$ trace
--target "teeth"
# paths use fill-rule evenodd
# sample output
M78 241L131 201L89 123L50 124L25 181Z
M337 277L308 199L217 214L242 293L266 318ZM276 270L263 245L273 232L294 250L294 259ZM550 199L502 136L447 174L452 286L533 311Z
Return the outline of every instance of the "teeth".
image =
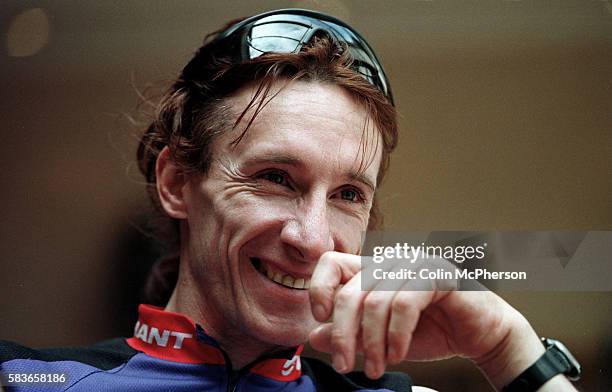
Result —
M303 278L298 278L297 280L296 278L293 284L293 287L297 289L303 289L304 287L304 282L305 282Z
M282 285L283 279L283 275L282 275L279 273L275 273L274 277L273 278L274 281L278 283L281 283Z
M282 281L282 284L286 286L293 287L294 281L295 280L292 276L288 275L285 275Z
M307 279L303 278L297 278L292 276L288 274L281 274L283 273L273 271L272 269L260 262L258 270L264 274L271 280L287 287L298 289L308 289L310 286L310 278Z

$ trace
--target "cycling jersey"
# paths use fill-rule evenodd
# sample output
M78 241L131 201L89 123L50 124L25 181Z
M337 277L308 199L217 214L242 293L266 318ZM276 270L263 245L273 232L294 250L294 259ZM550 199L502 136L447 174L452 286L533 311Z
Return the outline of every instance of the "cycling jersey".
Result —
M147 305L139 305L139 320L134 327L134 337L113 339L88 347L45 349L35 350L13 343L4 341L0 342L0 375L7 391L148 391L247 391L251 392L286 391L304 392L323 391L411 391L411 380L403 373L387 373L379 380L369 380L361 371L343 375L338 373L329 365L316 359L300 357L302 346L262 357L240 370L234 370L227 356L214 339L207 335L202 328L186 316Z

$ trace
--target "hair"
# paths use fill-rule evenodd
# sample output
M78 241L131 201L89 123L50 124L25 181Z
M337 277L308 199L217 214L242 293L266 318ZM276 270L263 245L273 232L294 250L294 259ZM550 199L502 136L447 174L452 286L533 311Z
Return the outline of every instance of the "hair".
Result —
M186 173L206 173L210 166L212 153L211 146L216 137L235 128L244 119L247 123L242 132L232 143L238 144L257 116L279 91L272 92L272 87L280 82L283 87L293 81L317 82L341 87L363 108L366 115L361 143L359 169L364 170L372 162L378 148L382 147L382 162L376 179L380 184L388 168L391 153L397 144L398 132L396 109L383 93L350 67L353 60L346 48L324 37L315 39L298 53L269 53L238 64L231 54L224 54L224 49L214 40L215 36L238 21L234 21L218 31L206 36L203 45L163 96L154 113L153 120L141 138L137 152L138 165L146 179L149 196L160 217L153 228L166 250L166 255L156 262L144 286L144 298L148 303L163 306L167 303L177 281L179 264L179 221L167 216L161 207L156 188L156 160L161 150L167 146L172 160ZM255 95L237 118L225 99L249 84L255 86ZM381 228L382 218L375 196L369 218L368 229ZM382 146L364 146L368 132L376 132L373 124L379 130ZM374 151L366 157L367 151ZM246 119L247 112L252 114Z

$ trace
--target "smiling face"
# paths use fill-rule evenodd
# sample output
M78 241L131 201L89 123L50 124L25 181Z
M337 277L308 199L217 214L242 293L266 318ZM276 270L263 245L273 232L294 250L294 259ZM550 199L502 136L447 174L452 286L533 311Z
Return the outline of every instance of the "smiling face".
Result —
M198 310L205 328L214 335L244 336L271 345L293 346L305 341L309 332L318 325L311 313L307 287L316 263L324 252L332 250L354 254L359 252L362 232L366 230L382 153L372 148L379 143L377 130L363 135L365 110L339 87L315 83L293 82L272 100L258 116L239 144L231 146L242 126L221 136L214 142L211 166L207 174L191 175L182 188L184 211L182 230L181 274L177 288ZM255 90L246 88L227 100L237 113L247 106ZM365 158L371 157L371 164L364 170L358 170L365 147Z

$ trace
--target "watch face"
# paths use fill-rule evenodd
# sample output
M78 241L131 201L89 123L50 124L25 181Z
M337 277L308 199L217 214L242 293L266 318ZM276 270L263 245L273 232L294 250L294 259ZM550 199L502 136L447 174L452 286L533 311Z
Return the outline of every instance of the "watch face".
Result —
M581 374L581 366L574 356L571 353L564 344L557 340L551 339L543 339L546 347L549 348L555 349L559 352L566 358L570 365L570 368L565 374L570 380L575 381L579 379Z

